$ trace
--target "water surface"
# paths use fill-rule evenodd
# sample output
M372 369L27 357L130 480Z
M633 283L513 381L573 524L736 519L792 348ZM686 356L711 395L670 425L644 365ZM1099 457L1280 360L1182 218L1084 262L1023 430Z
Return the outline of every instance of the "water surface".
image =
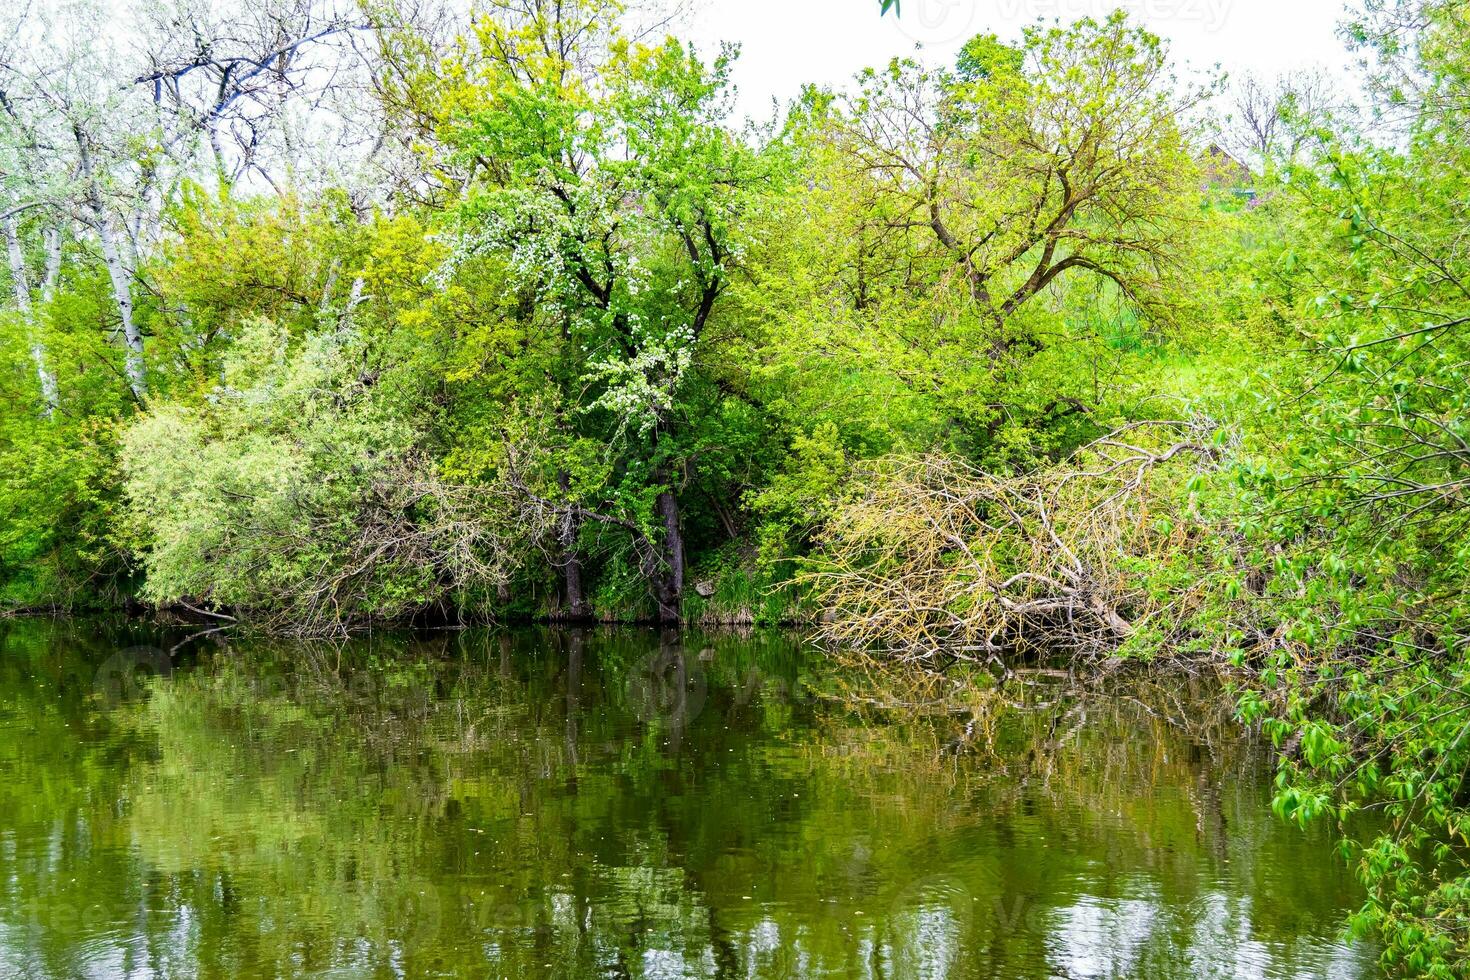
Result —
M375 637L338 644L236 640L224 632L195 637L92 622L0 622L0 977L109 977L1356 977L1373 975L1371 953L1340 942L1340 921L1362 898L1325 838L1282 825L1269 814L1270 754L1236 736L1227 699L1208 682L1128 675L1088 682L1031 672L990 691L918 692L839 670L789 636L475 630Z

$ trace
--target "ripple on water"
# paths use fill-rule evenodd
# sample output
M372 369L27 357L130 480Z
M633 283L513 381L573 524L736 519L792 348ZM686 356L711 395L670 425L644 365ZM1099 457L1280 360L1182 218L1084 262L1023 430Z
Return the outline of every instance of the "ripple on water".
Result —
M0 623L0 975L41 977L470 975L531 977L640 976L1271 977L1371 975L1371 952L1340 944L1336 924L1361 896L1325 845L1270 816L1270 758L1220 724L1217 695L1196 685L1168 690L1168 712L1145 710L1158 679L1116 691L1071 691L1061 679L945 711L877 711L831 698L838 671L791 638L716 636L667 645L653 632L385 634L337 645L237 641L186 652L116 697L97 698L91 676L116 657L104 628ZM1168 721L1187 705L1188 731Z

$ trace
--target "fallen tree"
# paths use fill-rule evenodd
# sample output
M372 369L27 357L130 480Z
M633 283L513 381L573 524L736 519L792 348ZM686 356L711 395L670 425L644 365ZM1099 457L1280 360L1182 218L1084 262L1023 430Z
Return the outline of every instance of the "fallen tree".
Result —
M1057 465L1015 475L994 475L946 454L877 460L858 475L853 493L829 519L819 541L819 551L803 577L827 612L821 640L833 647L860 648L893 655L904 662L939 658L988 659L1015 649L1044 649L1098 654L1115 648L1165 607L1175 608L1188 596L1154 594L1130 571L1177 549L1191 533L1175 511L1188 498L1187 485L1193 474L1217 465L1222 438L1207 420L1133 422L1083 447ZM1187 491L1168 495L1158 492L1166 481Z

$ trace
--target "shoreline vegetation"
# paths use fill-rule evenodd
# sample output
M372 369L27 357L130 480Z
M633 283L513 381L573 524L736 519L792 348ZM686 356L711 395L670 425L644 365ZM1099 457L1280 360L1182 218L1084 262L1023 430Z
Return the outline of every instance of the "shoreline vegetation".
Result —
M1189 82L1160 40L1122 16L1035 25L1015 40L976 35L949 66L902 59L865 71L840 91L806 87L765 124L731 119L733 48L699 51L611 0L491 0L469 19L433 3L242 2L223 14L209 3L131 6L125 51L102 3L0 14L0 189L8 301L0 317L0 609L173 611L239 628L309 637L414 620L804 624L828 647L922 682L1039 649L1087 664L1141 660L1231 676L1238 722L1266 734L1279 751L1274 809L1283 820L1333 826L1369 897L1351 922L1396 976L1470 977L1470 77L1470 2L1373 0L1346 18L1343 43L1361 61L1362 100L1320 75ZM1384 830L1357 842L1344 829L1360 810Z

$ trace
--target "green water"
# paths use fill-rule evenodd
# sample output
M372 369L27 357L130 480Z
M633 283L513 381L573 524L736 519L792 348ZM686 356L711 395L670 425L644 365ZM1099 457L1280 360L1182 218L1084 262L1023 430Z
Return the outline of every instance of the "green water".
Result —
M0 624L0 977L108 977L1351 977L1371 975L1372 952L1339 941L1340 920L1361 898L1325 840L1281 825L1268 812L1270 756L1235 736L1227 700L1207 682L1120 675L1087 683L1029 673L988 694L951 695L946 702L838 671L790 637L476 631L384 636L332 645L164 635L99 624L22 620Z

